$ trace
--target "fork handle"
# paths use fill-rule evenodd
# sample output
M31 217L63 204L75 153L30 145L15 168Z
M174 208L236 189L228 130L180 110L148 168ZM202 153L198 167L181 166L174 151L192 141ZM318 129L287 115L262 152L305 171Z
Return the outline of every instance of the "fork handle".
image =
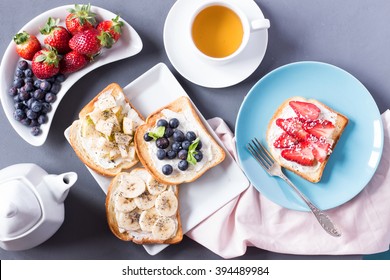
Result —
M337 228L328 215L327 215L322 211L315 206L295 185L283 174L280 177L288 183L302 199L308 206L324 230L331 235L335 237L339 237L342 235L340 230L338 229Z

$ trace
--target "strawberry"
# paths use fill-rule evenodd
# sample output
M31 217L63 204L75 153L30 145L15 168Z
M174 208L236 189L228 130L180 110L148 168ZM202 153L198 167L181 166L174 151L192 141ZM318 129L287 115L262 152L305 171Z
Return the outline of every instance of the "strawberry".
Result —
M95 16L96 18L96 14L91 12L90 9L91 9L91 5L90 4L86 5L81 5L75 4L75 7L72 9L67 9L70 14L66 17L65 21L66 27L71 34L74 35L80 32L94 28L96 21Z
M113 39L113 43L112 44L118 41L121 36L122 31L121 29L124 24L122 20L121 22L119 19L119 15L116 16L116 17L111 20L107 20L103 21L98 24L97 29L98 30L102 32L108 32L112 38Z
M314 165L316 161L312 152L312 149L304 142L297 145L290 149L285 149L281 151L281 156L287 160L296 162L297 163L304 166L312 166Z
M71 37L70 33L63 27L58 25L59 23L59 19L54 19L50 17L49 17L45 25L40 31L41 34L46 35L44 39L45 44L57 49L58 53L63 54L63 53L67 53L70 49L68 43Z
M87 57L85 55L81 54L76 51L71 51L63 56L62 60L60 62L60 72L64 74L67 74L75 72L81 69L87 65L89 61Z
M69 42L69 45L71 49L85 55L92 56L96 55L100 52L101 48L102 47L98 38L99 34L99 32L95 29L91 29L78 33L73 36Z
M298 139L286 133L282 133L275 141L274 144L273 144L275 148L291 148L299 142Z
M54 49L43 49L45 50L38 51L34 56L32 60L32 70L35 76L39 79L47 79L55 75L59 72L59 58L56 50Z
M305 140L308 135L308 134L303 128L303 124L299 118L292 118L282 119L280 118L276 120L276 124L286 132L290 135L300 140Z
M32 60L34 56L35 53L41 50L41 45L38 39L33 35L31 35L25 31L22 32L17 34L16 34L13 39L16 44L16 51L20 57L21 57L27 60Z
M307 120L315 120L319 117L321 110L315 105L311 103L299 101L290 101L289 104L299 118L303 118Z
M331 146L329 143L320 141L315 141L317 142L311 142L310 145L312 148L312 152L317 161L322 163L323 162L325 161L327 157L331 152Z
M303 129L309 133L317 137L318 138L323 138L327 139L331 138L332 135L335 128L335 127L332 122L331 122L327 120L314 120L316 121L307 122L303 125Z

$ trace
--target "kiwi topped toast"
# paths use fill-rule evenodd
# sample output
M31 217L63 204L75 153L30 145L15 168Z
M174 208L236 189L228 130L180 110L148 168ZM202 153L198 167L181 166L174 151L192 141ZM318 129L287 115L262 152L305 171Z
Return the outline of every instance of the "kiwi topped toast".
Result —
M138 159L135 152L134 141L134 134L138 126L144 123L143 117L131 104L124 94L122 89L117 83L112 83L104 89L80 111L78 120L74 121L70 128L69 135L70 144L80 159L90 168L101 175L108 176L114 176L123 170L131 167L137 163Z

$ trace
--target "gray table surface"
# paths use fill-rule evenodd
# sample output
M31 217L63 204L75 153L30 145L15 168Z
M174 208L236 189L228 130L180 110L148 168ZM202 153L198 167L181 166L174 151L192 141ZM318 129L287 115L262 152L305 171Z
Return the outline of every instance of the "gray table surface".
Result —
M1 149L0 168L23 162L37 163L51 174L58 174L68 171L76 171L79 176L77 183L71 190L65 204L66 212L65 222L56 234L45 243L33 249L19 252L10 252L0 249L0 259L220 259L220 257L187 237L179 245L171 246L156 256L149 256L141 246L124 243L113 236L107 226L104 206L105 196L88 171L76 156L64 137L63 132L77 117L79 110L106 85L114 81L125 86L157 63L165 62L206 118L218 116L223 118L233 130L237 114L244 97L253 85L267 73L278 67L291 62L312 60L330 63L345 69L360 80L368 89L377 103L381 113L390 107L390 1L384 0L365 1L361 0L330 0L326 1L314 0L256 0L265 15L270 20L269 43L264 60L256 71L248 78L237 85L222 89L211 89L195 85L184 78L175 70L166 55L163 44L163 28L165 19L175 0L130 0L126 1L116 0L105 1L95 0L92 4L118 13L136 29L143 41L144 46L141 53L133 57L101 67L86 75L73 85L63 100L55 116L49 136L45 144L40 147L33 147L20 138L8 122L3 110L0 110L0 145ZM11 0L1 0L0 5L0 25L2 29L0 37L0 53L3 54L13 36L24 24L48 9L71 3L59 0L45 1ZM258 248L249 248L241 259L356 259L362 256L302 256L272 253Z

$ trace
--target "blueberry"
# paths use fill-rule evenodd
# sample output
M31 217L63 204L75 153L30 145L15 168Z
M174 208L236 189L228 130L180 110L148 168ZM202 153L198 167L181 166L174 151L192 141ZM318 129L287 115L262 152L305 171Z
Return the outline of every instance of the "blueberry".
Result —
M26 60L22 60L18 62L18 66L17 67L22 70L24 70L28 68L28 62Z
M42 110L42 106L43 107L41 102L36 100L34 100L31 105L30 107L33 112L34 110L34 112L38 113ZM33 98L29 99L32 100L32 99Z
M191 142L195 140L197 137L195 133L196 132L190 131L189 130L186 134L186 139Z
M18 94L13 97L14 103L18 103L19 102L23 100L20 100L19 95L20 94Z
M200 150L202 147L203 146L201 141L199 140L198 144L196 148L196 150Z
M185 140L185 138L184 133L180 130L175 130L174 134L173 132L173 137L174 141L176 141L181 142Z
M57 94L60 90L61 89L61 85L58 83L53 83L50 90L53 94Z
M34 84L34 81L33 77L28 77L24 79L25 83L29 83L27 82Z
M187 140L184 140L182 143L182 147L184 150L188 150L190 145L191 145L191 142Z
M26 117L26 115L24 111L25 110L20 109L16 109L13 114L14 119L18 121L20 121Z
M51 83L45 80L44 80L40 82L39 87L41 89L44 91L46 91L46 92L50 90L51 86Z
M15 72L15 77L22 78L26 77L25 76L25 74L23 70L17 68Z
M172 118L171 120L170 118L169 125L171 128L176 128L178 127L180 123L178 119L176 118Z
M43 100L46 94L43 90L39 89L36 89L33 94L33 97L38 100Z
M40 125L37 119L33 119L32 121L31 119L30 126L31 127L38 126L39 128Z
M55 81L59 83L60 83L64 82L66 78L65 75L61 74L57 74L59 75L55 76Z
M41 130L39 126L34 126L31 128L31 132L33 136L38 136L41 132Z
M162 173L165 175L170 175L173 171L173 169L171 165L169 164L167 164L163 166L162 169Z
M56 98L56 95L50 92L46 93L45 97L45 101L49 103L51 103L55 102Z
M203 159L203 153L201 151L197 151L197 152L198 153L194 154L194 157L198 163L199 162Z
M17 102L14 104L14 108L16 109L20 109L24 110L26 106L23 102Z
M158 149L156 154L158 159L161 160L163 160L166 156L166 151L162 149Z
M166 154L166 156L168 159L172 159L176 158L177 154L177 152L173 150L169 150Z
M38 118L37 120L39 124L43 124L47 122L48 120L48 119L47 115L43 114L41 114Z
M188 155L188 154L187 150L182 150L178 152L178 158L182 160L186 160Z
M169 145L169 140L167 138L163 137L159 138L156 141L156 146L161 149L164 149L168 147Z
M167 126L169 127L166 127L164 134L165 137L168 138L172 136L174 132L174 131L171 127Z
M46 114L47 113L51 111L52 107L49 103L45 102L43 102L42 105L42 113Z
M26 82L24 86L24 89L28 92L30 92L34 90L34 86L32 82Z
M37 80L34 81L34 87L36 88L40 88L40 84L42 81L37 79Z
M33 120L37 119L39 115L38 113L33 111L30 109L28 109L26 113L27 117L32 120Z
M54 76L46 79L44 79L50 83L53 83L54 82L56 78Z
M18 96L19 96L19 100L24 101L28 101L26 100L30 99L30 95L27 91L23 90L20 90Z
M21 78L16 78L13 83L13 86L17 87L15 88L20 88L24 86L24 84L25 84L23 79Z
M31 109L33 102L36 101L34 98L31 98L26 101L28 102L25 102L26 106Z
M14 96L18 94L18 91L16 87L14 86L10 88L8 92L10 94L8 95Z
M28 77L32 77L33 75L32 70L28 68L24 71L25 76Z
M31 122L31 120L30 119L26 117L27 118L25 118L20 121L23 125L28 126L30 126Z
M157 127L163 126L166 127L168 126L168 123L165 119L161 119L157 121Z
M144 141L148 142L154 139L150 136L149 137L149 132L146 132L143 137L144 139Z
M181 160L178 164L178 168L183 171L187 170L189 166L188 162L185 160Z
M182 150L182 147L180 142L174 142L172 145L172 150L176 152L180 152L178 151Z

